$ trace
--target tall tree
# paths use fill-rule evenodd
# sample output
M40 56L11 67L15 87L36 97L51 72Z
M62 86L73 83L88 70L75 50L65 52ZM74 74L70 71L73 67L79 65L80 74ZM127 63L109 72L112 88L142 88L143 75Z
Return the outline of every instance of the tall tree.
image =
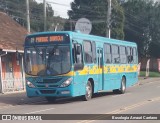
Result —
M129 0L123 4L125 15L125 30L124 28L125 34L125 40L135 41L138 45L138 47L139 55L142 57L149 57L150 53L150 46L153 40L153 38L152 33L156 31L152 29L154 27L152 26L154 22L153 23L154 7L154 2L151 0Z
M149 48L149 52L150 56L158 58L160 58L160 51L159 53L160 45L160 2L156 2L154 5L154 8L151 14L150 24L150 28L151 32L150 30L151 33L152 41Z
M71 3L71 9L73 10L68 11L69 19L70 22L73 22L73 29L76 21L81 18L85 18L89 19L92 23L92 29L91 34L103 36L106 36L106 28L107 21L106 23L107 18L108 2L105 0L73 0L75 1ZM122 39L124 38L123 27L124 17L123 13L123 9L117 1L118 0L112 0L112 6L111 29L111 37L114 38L118 39ZM70 30L69 24L67 23L65 28L66 30Z
M25 0L0 0L0 11L3 11L9 14L12 18L23 26L26 26L26 4ZM43 16L43 5L42 3L38 4L35 0L29 0L30 6L30 12L31 26L32 30L37 31L43 31L43 26L44 24L43 19L44 21ZM54 17L53 16L54 12L50 4L47 4L47 28L48 30L51 25L52 25Z

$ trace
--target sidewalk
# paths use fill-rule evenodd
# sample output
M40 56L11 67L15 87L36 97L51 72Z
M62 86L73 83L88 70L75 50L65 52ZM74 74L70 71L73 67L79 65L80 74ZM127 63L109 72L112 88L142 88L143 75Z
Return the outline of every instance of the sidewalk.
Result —
M137 78L139 79L138 83L144 83L145 81L145 83L157 81L160 81L160 77L147 77L149 78L142 77Z
M11 106L20 105L32 103L45 100L45 98L43 97L39 97L29 98L26 96L26 92L24 90L23 92L19 92L15 93L16 92L12 93L0 94L0 108L6 106Z
M19 105L30 104L36 102L40 102L45 101L45 98L44 97L40 97L28 98L26 95L25 91L21 92L13 93L0 94L0 109L7 106L12 106ZM136 84L141 85L145 83L148 83L156 81L160 81L160 78L149 78L145 79L141 77L140 76L138 83Z

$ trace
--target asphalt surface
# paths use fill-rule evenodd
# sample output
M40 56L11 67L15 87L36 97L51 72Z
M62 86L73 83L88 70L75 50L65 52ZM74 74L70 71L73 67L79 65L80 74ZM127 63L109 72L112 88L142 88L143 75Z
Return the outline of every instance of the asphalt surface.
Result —
M63 122L82 123L87 122L85 123L96 122L106 122L106 120L102 120L109 116L103 114L160 114L160 78L151 78L145 79L141 78L137 84L129 88L127 88L127 90L125 94L113 94L112 92L108 92L97 94L96 94L92 100L88 101L82 101L80 97L65 99L60 99L58 100L54 103L49 103L42 97L30 98L26 97L26 96L25 92L19 93L4 94L0 94L0 114L27 114L25 115L40 114L93 114L88 118L84 120L83 119L75 120L73 122L72 118L75 115L72 115L68 118L71 120L63 121L62 120L58 121L54 120L54 122ZM107 122L126 122L133 123L137 121L138 120L126 120L128 121L120 120L107 120ZM141 122L148 123L152 122L156 122L158 123L160 121L152 120L141 120ZM47 122L51 122L53 121L49 121Z

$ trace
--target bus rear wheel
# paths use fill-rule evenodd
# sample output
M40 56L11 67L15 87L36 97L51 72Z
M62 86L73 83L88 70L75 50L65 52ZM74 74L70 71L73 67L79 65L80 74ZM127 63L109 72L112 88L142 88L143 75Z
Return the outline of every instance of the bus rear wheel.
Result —
M126 80L123 76L121 83L120 93L123 94L125 93L126 89Z
M122 76L121 85L120 89L117 89L113 90L113 93L118 94L124 94L126 90L126 79L123 77Z
M90 81L88 81L86 87L86 92L84 96L83 95L83 100L86 101L87 101L91 100L93 92L92 85Z

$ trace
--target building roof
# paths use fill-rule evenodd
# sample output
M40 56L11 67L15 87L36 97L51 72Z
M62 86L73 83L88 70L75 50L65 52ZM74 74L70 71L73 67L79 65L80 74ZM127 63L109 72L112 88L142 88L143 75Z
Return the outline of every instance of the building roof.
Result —
M0 50L9 51L15 51L16 49L19 50L23 50L24 39L27 33L27 30L21 26L21 25L16 22L9 16L6 13L0 12Z

